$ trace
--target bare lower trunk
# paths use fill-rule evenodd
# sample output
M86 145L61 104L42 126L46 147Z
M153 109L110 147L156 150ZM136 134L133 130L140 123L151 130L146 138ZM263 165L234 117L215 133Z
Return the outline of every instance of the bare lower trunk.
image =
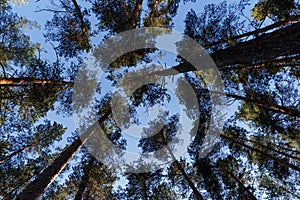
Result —
M231 141L232 142L244 147L252 151L254 151L263 155L264 155L269 158L275 161L276 162L281 164L287 167L295 170L299 172L300 172L300 167L299 167L288 162L279 158L269 154L259 149L253 147L237 140L235 139L237 138L232 138L227 136L223 134L220 135L220 136L226 139Z
M277 113L286 114L286 115L299 117L300 115L300 111L288 107L272 104L265 101L263 102L258 100L252 99L245 97L237 95L231 94L227 94L226 92L226 96L229 97L240 100L254 104L260 107L262 107L273 111Z
M222 171L226 173L230 176L237 182L239 186L243 188L243 190L249 195L245 195L246 198L249 199L253 200L257 200L257 199L249 189L248 187L245 187L244 183L229 170L228 170L220 165L217 165Z
M53 163L48 167L33 181L28 185L27 186L16 199L19 200L27 200L38 199L55 179L66 166L76 153L85 143L97 130L99 127L99 123L101 124L108 116L110 112L107 111L101 119L95 123L90 127L82 134L80 138L77 139L59 155L59 157L55 159Z
M1 78L0 81L0 86L12 86L29 85L62 85L73 86L74 83L72 82L62 81L54 80L48 79L50 80L44 79L26 78Z
M235 40L250 36L256 35L259 34L264 33L267 31L283 26L291 24L296 22L300 20L300 16L299 15L297 16L293 16L288 19L283 21L279 21L275 23L265 27L242 34L235 36L234 36L230 38L225 38L218 40L220 41L214 42L204 46L206 48L210 47L227 42L229 41L227 40Z
M33 143L32 143L28 145L23 147L24 148L21 148L18 150L5 157L1 159L0 160L0 164L5 162L10 159L14 156L27 149L33 146Z
M142 8L142 6L143 0L137 0L135 7L133 11L132 17L131 18L131 22L132 28L136 28L138 24Z
M224 65L225 66L240 64L253 64L253 63L271 60L277 58L281 56L287 56L292 55L299 54L300 50L300 22L298 22L282 29L274 31L270 33L264 34L254 39L244 42L239 43L236 45L225 49L219 50L215 52L210 55L213 59L218 68L225 69ZM156 73L156 75L166 76L167 75L173 75L177 74L197 70L189 63L185 62L171 68Z
M96 159L92 156L90 156L88 164L84 167L83 173L85 173L82 176L81 182L80 182L78 190L75 196L74 200L82 200L86 189L87 188L90 177L90 171L92 168L93 164L95 160Z

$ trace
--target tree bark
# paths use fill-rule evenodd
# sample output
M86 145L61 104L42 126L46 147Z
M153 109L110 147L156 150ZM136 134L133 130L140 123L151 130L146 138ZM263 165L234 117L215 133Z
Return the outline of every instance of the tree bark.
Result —
M300 172L300 167L294 165L288 162L278 158L274 156L264 152L261 150L253 147L237 140L227 136L223 134L220 135L220 136L226 139L231 141L232 142L249 149L250 150L254 151L266 156L267 157L287 167L295 170L299 172Z
M274 184L275 185L281 188L288 193L295 197L297 197L297 199L300 199L300 196L296 194L293 192L292 192L285 187L281 184L280 184L276 181L273 179L272 181Z
M276 22L276 23L269 25L265 27L248 32L247 32L243 34L237 35L230 38L224 38L219 40L219 41L208 44L203 47L206 48L207 48L218 45L218 44L222 44L226 42L228 42L228 40L235 40L246 37L259 34L276 28L290 24L291 24L300 20L300 16L298 15L296 16L292 16L289 18L285 20Z
M33 146L33 143L30 144L25 146L16 151L15 151L7 156L1 159L0 160L0 164L1 164L12 158L14 156L27 149Z
M137 27L141 12L143 0L137 0L135 7L132 14L131 21L132 28L136 28Z
M170 147L167 147L174 160L175 164L178 168L179 170L182 174L184 178L187 182L189 186L192 190L195 198L198 200L204 200L204 199L192 181L186 173L185 171L179 162L178 162L169 148Z
M122 7L123 11L125 14L126 18L128 18L129 14L127 10L126 4L126 0L121 0Z
M166 147L172 158L175 164L178 168L179 170L182 174L184 178L187 182L189 186L192 190L195 198L198 200L204 200L204 199L200 193L197 188L189 177L186 173L184 169L181 165L177 160L169 146L168 147L166 134L163 128L162 130L163 138L166 144Z
M269 150L277 153L283 155L292 159L294 159L300 162L300 157L294 156L278 150L270 147L273 144L270 144L270 146L263 144L254 140L243 138L239 138L245 141L251 142L251 143L262 147Z
M90 156L88 164L84 167L83 173L84 173L82 177L81 182L80 182L78 190L75 196L74 200L82 200L86 189L90 178L90 171L92 167L95 160L96 159L92 156Z
M73 86L74 84L73 82L61 81L48 79L40 79L21 77L23 78L1 78L0 81L0 86L13 86L30 85L62 85Z
M296 63L300 58L300 57L299 55L294 56L290 56L278 59L276 59L265 61L258 62L254 64L240 65L231 66L221 67L218 69L221 71L240 70L249 69L272 68L277 67L277 68L287 66L291 67L294 66L298 66L300 65Z
M244 183L238 178L229 170L228 170L220 165L218 165L216 166L222 170L222 171L226 173L230 176L239 184L248 195L247 197L246 195L247 200L248 198L252 200L257 200L257 199L249 189L250 188L245 187Z
M281 56L285 56L299 54L300 50L300 21L284 28L274 31L270 33L264 34L254 39L244 42L239 43L234 46L219 50L211 54L210 55L214 61L218 68L222 69L222 67L231 65L242 64L253 64L256 62L266 61L277 58ZM164 76L187 72L197 70L189 63L185 62L173 67L170 69L163 70L159 72L156 72L156 75Z
M252 99L238 95L227 93L222 93L228 97L243 101L251 103L260 107L262 107L277 113L283 114L291 116L299 117L300 115L300 111L296 110L292 108L278 105L269 103L265 101L263 102L258 100ZM219 92L214 91L210 91L207 89L201 89L201 91L206 92L217 93ZM220 94L222 94L221 92Z
M72 2L75 8L77 14L80 20L80 24L81 30L83 35L85 36L89 35L87 33L87 28L85 24L83 15L79 6L76 0L72 0Z
M19 200L27 200L38 199L55 179L66 166L76 153L86 142L99 128L99 124L102 124L105 119L107 118L110 113L110 111L106 111L106 112L101 118L101 119L96 122L91 126L82 134L80 138L77 139L59 155L59 157L55 159L53 163L42 172L36 179L26 186L26 187L20 194L16 199Z
M300 115L300 111L287 107L273 104L266 102L267 101L263 102L258 100L252 99L245 97L237 95L225 93L226 96L229 97L240 100L254 104L260 107L261 107L274 111L274 112L283 114L291 116L299 117Z

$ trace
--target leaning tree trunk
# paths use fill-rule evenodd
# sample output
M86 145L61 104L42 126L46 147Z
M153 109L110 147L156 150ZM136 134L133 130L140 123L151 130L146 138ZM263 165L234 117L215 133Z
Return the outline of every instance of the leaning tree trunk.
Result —
M300 172L300 167L292 164L291 163L274 156L263 151L259 149L253 147L237 140L236 138L228 137L227 135L223 134L220 135L220 136L226 139L231 141L231 142L235 143L252 151L254 151L262 155L264 155L274 161L281 164L282 165L292 169L296 171Z
M16 199L19 200L27 200L38 199L55 179L66 166L76 153L86 142L99 128L99 124L102 124L105 119L107 118L110 113L110 111L106 111L106 112L101 118L101 119L96 122L83 133L80 138L77 139L59 155L59 157L55 159L53 163L48 167L33 181L27 185L25 189L20 193Z
M240 100L251 103L260 107L267 108L265 109L271 110L277 113L284 114L286 115L299 117L300 115L300 111L287 107L274 104L269 103L265 101L263 102L255 99L251 99L246 97L241 96L232 94L229 94L225 93L226 96L229 97Z
M11 158L25 150L30 148L33 147L34 144L32 143L29 144L17 150L5 157L0 159L0 164L1 164L7 161L8 160L12 159Z
M223 38L218 41L210 43L209 44L204 46L204 48L207 48L228 42L230 40L235 40L247 37L264 33L273 29L291 24L299 21L300 20L300 16L298 15L294 16L292 16L285 20L274 23L265 27L248 32L239 35L233 36L229 38Z
M195 185L186 173L184 169L178 161L177 161L169 147L167 147L168 150L172 156L174 160L174 162L177 167L183 176L184 178L187 182L189 186L192 190L195 198L198 200L204 200L204 199L200 193Z
M16 86L39 85L61 85L72 86L75 84L72 82L62 81L58 80L48 79L40 79L25 77L21 77L23 78L0 78L0 86Z
M177 160L172 151L168 145L167 143L167 139L165 131L164 132L162 128L163 140L165 141L166 145L166 147L172 158L175 164L183 176L184 178L187 182L190 188L192 189L195 199L200 200L204 200L204 199L193 182L189 177L182 166L181 165Z
M244 42L239 43L236 45L225 49L219 50L211 54L210 55L214 61L218 68L223 69L224 65L225 66L240 64L252 64L257 62L266 61L277 58L283 56L287 56L292 55L299 54L300 50L300 22L299 22L275 31L270 33L264 34L254 39ZM164 76L169 75L174 75L178 73L182 73L197 70L189 63L185 62L180 64L169 69L163 70L154 74Z
M228 170L224 167L220 165L218 165L216 166L222 170L220 171L222 171L227 174L238 183L239 186L243 188L244 192L248 194L247 197L245 194L245 198L248 199L253 200L257 200L257 199L254 195L250 190L250 188L245 186L243 182L237 177L229 170Z
M245 141L245 142L249 142L255 145L262 147L262 149L264 149L275 152L289 158L296 160L299 162L300 162L300 157L298 156L294 156L287 153L271 147L272 145L273 144L265 145L267 144L263 144L257 141L245 138L239 138L241 139Z
M88 185L88 183L90 179L90 170L92 169L94 161L95 161L95 158L92 156L90 156L88 163L84 168L83 171L84 174L82 175L81 182L80 182L78 190L75 196L74 200L82 200L86 189Z
M223 93L214 91L210 91L207 89L201 89L201 91L206 92L216 93L223 94L228 97L238 100L239 100L253 104L259 107L265 108L265 109L273 111L273 112L287 115L292 116L299 117L300 115L300 111L289 107L277 105L278 104L274 104L264 101L262 101L246 97L238 95L227 93Z
M265 108L265 109L273 111L273 112L287 115L292 116L299 117L300 115L300 111L289 107L277 105L278 104L274 104L264 101L262 101L246 97L238 95L227 93L223 93L214 91L210 91L207 89L201 89L201 91L206 92L216 93L223 94L228 97L238 100L239 100L253 104L259 107Z
M143 0L137 0L135 7L132 14L131 20L131 24L132 28L136 28L138 24L141 13L142 8Z

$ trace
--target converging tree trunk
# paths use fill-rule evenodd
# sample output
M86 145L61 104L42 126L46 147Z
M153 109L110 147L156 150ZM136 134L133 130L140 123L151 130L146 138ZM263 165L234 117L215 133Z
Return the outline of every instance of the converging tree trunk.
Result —
M133 11L132 17L131 18L131 22L132 28L136 28L138 24L138 23L141 13L142 6L143 0L137 0L135 7Z
M33 146L34 144L32 143L30 144L25 146L17 150L5 157L0 159L0 164L1 164L5 162L10 159L16 155L29 148Z
M254 140L249 139L245 138L239 138L247 142L249 142L255 145L257 145L263 148L263 149L267 149L267 150L275 152L279 154L283 155L292 159L294 159L300 162L300 156L294 156L287 153L274 148L272 148L272 144L266 145L267 144L263 144Z
M257 62L266 61L277 58L281 56L285 56L299 54L300 50L300 22L299 22L275 31L270 33L264 34L254 39L244 42L239 43L234 46L219 50L215 52L210 55L214 61L218 68L227 69L222 67L231 65L244 64L252 64ZM164 76L169 75L174 75L178 73L182 73L197 70L189 63L182 63L176 66L175 66L170 69L163 70L154 74Z
M228 97L238 100L239 100L253 104L259 107L260 107L273 111L273 112L287 115L292 116L299 117L300 115L300 111L289 107L273 104L270 103L266 101L262 101L251 98L246 97L238 95L227 93L222 93ZM214 91L210 91L207 89L200 89L205 92L217 93L219 92ZM221 92L220 94L222 94Z
M228 170L224 167L220 166L222 165L217 165L218 167L219 168L225 173L227 174L238 183L239 186L243 188L243 189L247 195L245 195L245 197L246 199L257 200L257 199L254 195L250 190L250 188L245 186L243 182L237 177L229 170Z
M193 182L186 173L184 169L181 165L177 160L172 151L168 145L167 142L167 138L165 134L166 134L164 130L162 128L163 139L167 145L166 146L166 147L172 158L175 164L181 173L191 189L192 189L194 196L197 200L204 200L204 199Z
M59 157L55 159L53 163L48 167L33 181L28 185L26 187L17 198L17 200L27 200L38 199L55 179L66 166L76 153L86 142L99 128L99 124L102 124L105 119L107 118L110 113L109 111L105 111L107 112L102 116L100 120L99 120L90 127L82 134L80 138L77 139L59 155Z
M251 103L260 107L262 107L273 111L277 113L285 114L286 115L299 117L300 115L300 111L287 107L274 104L269 103L265 101L261 101L254 99L252 99L238 95L231 94L225 93L227 97L230 97L235 99L240 100Z
M252 151L257 152L260 154L264 155L269 158L275 161L276 162L281 164L287 167L295 170L299 172L300 172L300 167L299 167L288 162L279 158L269 154L259 149L253 147L237 140L231 137L229 137L223 134L220 135L220 136L226 139L231 141L232 142L244 147Z
M0 78L0 86L10 86L35 85L61 85L72 86L75 84L72 82L63 81L48 79L43 79L29 78L23 77L21 78Z
M83 173L80 184L79 183L79 187L74 199L77 200L82 200L86 189L87 188L90 177L90 170L92 169L94 161L95 161L95 158L92 156L90 156L88 163L84 168L83 171Z
M72 0L72 2L75 8L77 14L80 20L80 24L81 30L83 35L86 36L88 35L87 30L88 30L85 24L83 15L79 6L76 0Z

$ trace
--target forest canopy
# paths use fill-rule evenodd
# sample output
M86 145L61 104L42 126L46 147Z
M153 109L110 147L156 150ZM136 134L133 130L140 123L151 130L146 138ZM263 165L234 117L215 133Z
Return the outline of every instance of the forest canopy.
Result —
M123 199L300 199L300 5L298 1L286 0L240 0L204 2L193 0L54 0L47 1L0 0L0 199L30 200L35 199ZM157 38L178 31L183 37L175 45L177 54L153 46ZM128 152L143 156L137 163L127 163L123 166L107 164L112 161L121 163L122 157ZM123 52L123 47L130 49L139 42L150 47ZM214 66L215 72L205 65L203 70L194 65L193 58L201 64ZM130 94L126 98L114 89L125 84L124 94ZM159 167L159 163L151 162L149 156L161 161L172 160ZM127 31L134 34L127 39L122 34ZM219 105L225 106L224 113L220 112Z

